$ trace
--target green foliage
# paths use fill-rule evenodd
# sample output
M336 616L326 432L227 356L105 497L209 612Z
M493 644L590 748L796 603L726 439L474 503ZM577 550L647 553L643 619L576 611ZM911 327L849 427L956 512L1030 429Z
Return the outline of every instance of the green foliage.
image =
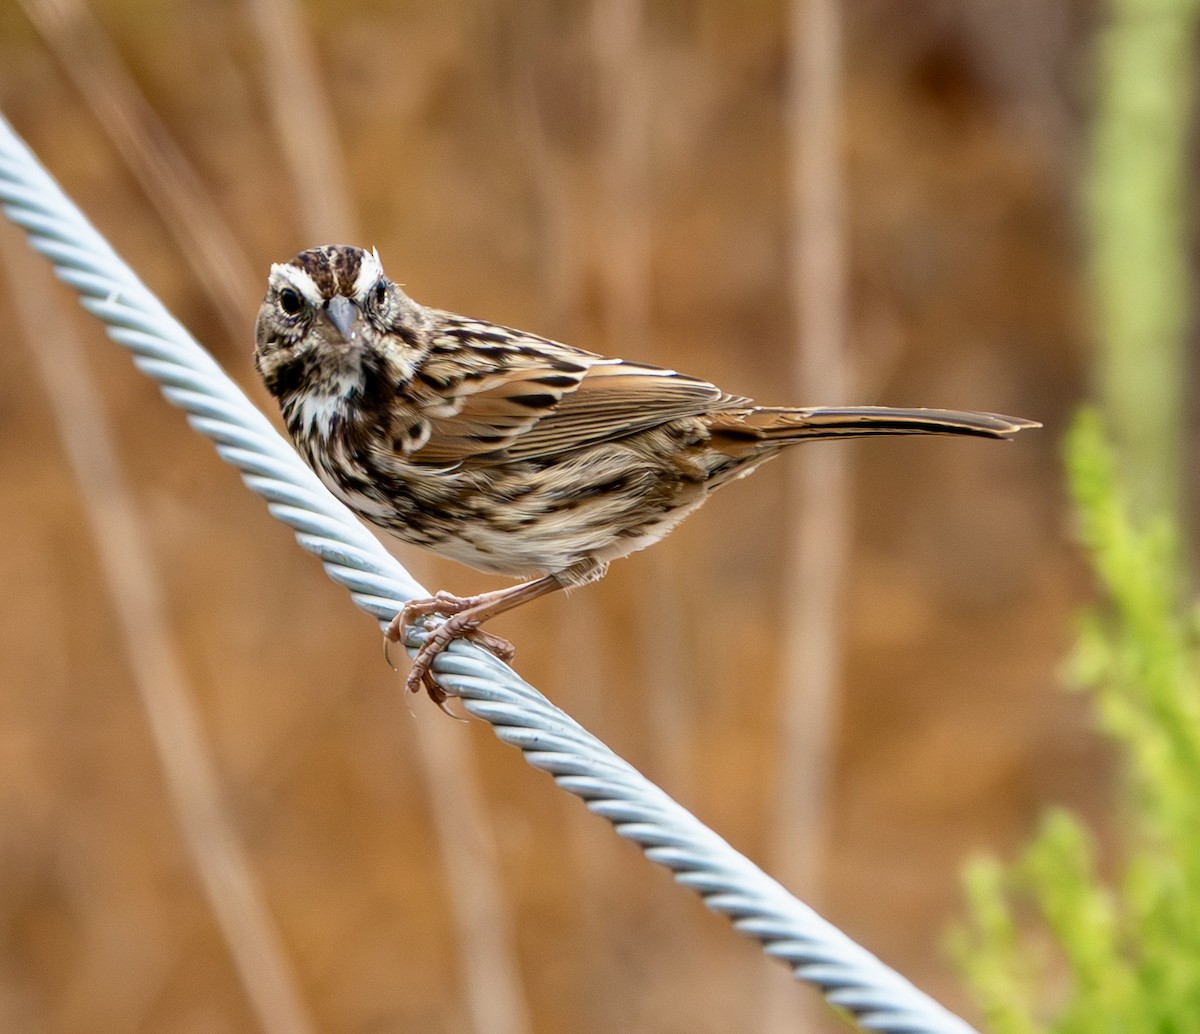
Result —
M1085 192L1091 240L1089 259L1099 363L1096 370L1106 416L1121 453L1124 476L1137 489L1133 503L1141 513L1178 512L1190 272L1187 205L1191 167L1188 158L1194 100L1195 39L1200 17L1200 0L1107 0L1105 19L1097 33L1095 55L1096 91L1090 162Z
M1116 460L1094 413L1082 413L1068 439L1068 469L1079 516L1079 534L1106 597L1104 605L1083 617L1070 668L1074 683L1092 696L1101 726L1119 747L1128 794L1122 836L1120 871L1110 888L1097 872L1092 839L1078 820L1061 810L1050 814L1019 862L1008 870L992 859L975 863L965 876L971 922L955 936L953 948L995 1034L1180 1032L1200 1030L1200 634L1196 608L1184 604L1178 538L1168 521L1136 522L1117 474Z

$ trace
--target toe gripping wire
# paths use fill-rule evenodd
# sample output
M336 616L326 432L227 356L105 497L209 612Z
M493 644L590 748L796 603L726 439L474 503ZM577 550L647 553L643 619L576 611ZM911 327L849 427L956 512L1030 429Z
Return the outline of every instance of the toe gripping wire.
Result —
M760 942L766 955L784 961L796 978L817 986L831 1004L851 1015L863 1029L900 1034L969 1034L968 1026L799 901L490 654L457 640L432 665L439 686L459 698L469 713L490 723L496 735L614 826L618 834L637 843L650 860L670 870L677 882L697 892L709 908L730 918L737 931ZM323 486L261 413L135 275L69 199L0 116L0 202L8 219L25 231L32 247L51 262L59 278L78 293L82 306L105 324L109 336L132 354L135 366L158 383L166 399L186 412L190 426L213 441L221 458L238 469L246 485L265 500L271 514L292 529L299 544L322 561L328 576L348 589L355 604L385 626L408 600L429 595Z

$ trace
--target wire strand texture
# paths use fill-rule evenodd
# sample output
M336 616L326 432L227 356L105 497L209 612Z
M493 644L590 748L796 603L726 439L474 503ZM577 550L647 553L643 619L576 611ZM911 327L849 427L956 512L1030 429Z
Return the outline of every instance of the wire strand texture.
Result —
M489 653L458 640L433 665L438 682L473 715L490 723L499 739L522 750L526 760L611 823L619 835L638 844L650 860L670 870L677 882L697 892L709 908L729 917L739 932L760 941L766 954L787 963L796 978L817 986L832 1005L850 1013L864 1029L895 1034L970 1034L974 1030L797 899ZM110 338L130 351L137 368L158 382L166 399L184 410L192 427L213 441L221 458L238 469L247 486L266 500L270 513L293 530L299 544L322 561L330 578L348 589L356 606L386 624L407 600L429 595L347 509L332 497L273 426L139 279L64 193L0 115L0 202L8 219L25 230L32 247L51 261L58 277L79 293L82 306L104 323Z

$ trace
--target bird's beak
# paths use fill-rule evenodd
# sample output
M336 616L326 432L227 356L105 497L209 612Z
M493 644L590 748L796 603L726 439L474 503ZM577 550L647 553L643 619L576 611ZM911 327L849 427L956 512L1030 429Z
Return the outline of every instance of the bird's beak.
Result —
M355 335L359 318L359 310L353 301L341 295L337 295L327 302L324 310L326 318L336 329L347 344L351 343Z

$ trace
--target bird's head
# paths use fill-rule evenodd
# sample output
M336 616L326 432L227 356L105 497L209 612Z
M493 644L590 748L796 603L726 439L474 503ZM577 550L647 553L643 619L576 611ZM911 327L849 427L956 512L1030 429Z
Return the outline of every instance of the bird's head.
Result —
M404 377L419 352L426 321L423 309L386 278L377 253L346 245L326 245L301 252L288 262L272 265L267 291L257 319L255 363L269 391L280 399L304 386L333 383L351 384L360 377L365 353L374 353L377 360L398 366L397 376Z

